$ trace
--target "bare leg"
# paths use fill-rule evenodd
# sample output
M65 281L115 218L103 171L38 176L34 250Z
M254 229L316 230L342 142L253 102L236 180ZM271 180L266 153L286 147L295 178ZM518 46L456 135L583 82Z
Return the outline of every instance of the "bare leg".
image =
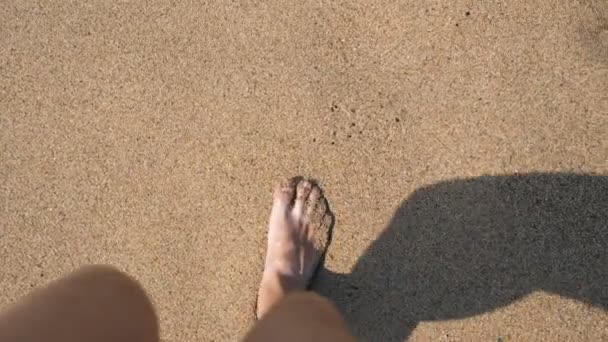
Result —
M21 341L25 342L44 341L54 342L89 341L93 342L110 341L134 341L151 342L159 340L157 319L152 306L143 290L135 281L113 268L102 266L89 266L28 295L7 311L0 315L0 341Z
M332 218L320 189L309 181L293 179L282 183L275 192L268 234L268 246L265 268L259 292L257 316L262 319L247 337L247 341L281 341L285 340L352 341L351 337L341 317L328 301L314 294L304 292L328 243L328 235ZM157 319L151 304L141 287L129 277L111 267L91 266L77 272L29 295L0 316L0 341L17 341L30 342L43 340L52 342L89 341L132 341L153 342L159 340Z
M268 246L264 271L258 295L257 315L261 320L248 336L247 341L311 341L351 341L352 338L341 317L328 301L315 294L303 292L307 287L327 246L330 226L333 219L328 209L327 203L320 189L310 181L295 178L282 182L275 191L268 232Z
M327 300L313 293L305 292L296 292L288 295L268 312L255 326L245 339L246 342L300 341L337 342L346 342L355 341L348 329L341 316Z

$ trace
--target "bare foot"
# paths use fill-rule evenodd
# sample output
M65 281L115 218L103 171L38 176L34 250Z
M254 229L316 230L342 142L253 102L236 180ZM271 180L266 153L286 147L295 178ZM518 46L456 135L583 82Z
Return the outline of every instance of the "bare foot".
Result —
M275 190L273 197L273 205L269 221L268 236L268 244L264 271L258 295L256 317L261 318L272 306L291 291L306 290L327 247L333 218L320 188L311 181L300 178L293 178L280 183Z

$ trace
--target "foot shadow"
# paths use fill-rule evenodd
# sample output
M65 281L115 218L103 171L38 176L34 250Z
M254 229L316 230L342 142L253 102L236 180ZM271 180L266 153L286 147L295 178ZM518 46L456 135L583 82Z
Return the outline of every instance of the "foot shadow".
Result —
M420 321L454 319L480 314L511 303L538 289L576 299L603 309L608 308L608 176L555 173L535 173L509 176L488 176L442 182L419 189L403 201L385 232L362 254L352 274L342 275L322 270L313 289L333 300L345 315L355 333L364 339L376 341L404 341Z

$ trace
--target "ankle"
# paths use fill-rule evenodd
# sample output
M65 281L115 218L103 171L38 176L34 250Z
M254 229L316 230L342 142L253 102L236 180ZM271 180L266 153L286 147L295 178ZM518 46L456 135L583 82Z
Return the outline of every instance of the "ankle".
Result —
M302 278L298 275L282 274L272 269L268 269L264 271L260 285L258 296L257 316L259 320L268 310L287 296L292 293L305 290L305 284Z
M304 280L302 276L299 272L293 272L290 270L283 270L280 268L269 267L264 270L262 278L262 286L266 285L271 288L279 289L279 291L285 295L291 292L305 290L306 285Z

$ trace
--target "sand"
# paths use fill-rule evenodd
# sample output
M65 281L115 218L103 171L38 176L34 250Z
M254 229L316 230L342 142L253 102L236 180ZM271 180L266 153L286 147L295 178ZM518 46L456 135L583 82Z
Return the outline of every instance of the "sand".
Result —
M604 0L438 1L247 2L99 1L23 1L0 3L0 308L79 266L91 263L109 263L133 275L148 291L158 310L163 341L233 341L244 335L253 322L253 307L264 254L265 228L274 181L284 176L301 175L317 178L326 191L337 221L326 264L314 288L336 302L360 337L374 341L479 340L484 341L561 340L596 341L608 339L608 227L608 5Z

